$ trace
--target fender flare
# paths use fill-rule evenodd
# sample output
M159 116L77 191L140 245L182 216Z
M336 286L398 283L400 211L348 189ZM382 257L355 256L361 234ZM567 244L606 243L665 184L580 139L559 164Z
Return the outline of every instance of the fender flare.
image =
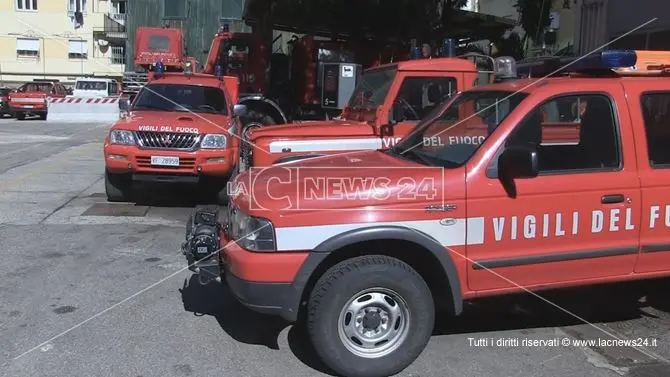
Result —
M456 315L460 314L463 309L463 302L460 282L456 266L443 246L431 236L417 230L399 226L383 225L385 226L375 226L351 230L334 236L324 241L312 250L296 274L286 298L286 305L283 309L282 317L290 321L296 321L304 291L313 273L330 254L336 252L346 246L361 242L377 240L402 240L411 242L421 247L431 254L440 265L444 272L451 290L453 302L453 308Z
M306 154L304 155L285 156L279 158L272 163L272 165L274 165L292 162L312 158L325 156L321 154Z
M247 95L241 94L239 100L239 104L243 104L251 102L258 102L263 103L271 107L278 112L284 124L289 123L288 119L286 115L279 105L275 102L261 95Z

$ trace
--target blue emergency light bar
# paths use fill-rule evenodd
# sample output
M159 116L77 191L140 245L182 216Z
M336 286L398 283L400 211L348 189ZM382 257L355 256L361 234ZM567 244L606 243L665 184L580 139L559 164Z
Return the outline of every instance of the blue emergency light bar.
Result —
M412 47L410 51L410 55L411 59L418 59L422 57L421 48L419 47Z
M632 67L636 65L637 57L635 50L605 50L603 51L588 55L576 61L568 67L570 71L607 69L616 69Z
M223 32L227 32L225 33L229 32L229 24L225 23L227 24L223 24Z
M606 50L594 53L581 57L546 57L522 61L517 64L517 72L520 77L532 77L536 78L558 73L581 72L612 71L610 70L632 67L636 65L637 61L637 53L633 50L622 50L615 49L611 50Z
M220 64L216 64L215 69L215 76L217 77L219 77L223 76L223 72L222 67Z

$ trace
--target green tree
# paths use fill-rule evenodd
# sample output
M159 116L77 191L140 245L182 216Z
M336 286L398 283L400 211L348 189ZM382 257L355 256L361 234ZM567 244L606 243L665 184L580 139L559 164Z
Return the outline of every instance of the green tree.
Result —
M525 38L530 38L533 42L537 44L542 42L544 31L550 24L550 18L551 0L516 0L515 6L520 14L520 22L525 32Z

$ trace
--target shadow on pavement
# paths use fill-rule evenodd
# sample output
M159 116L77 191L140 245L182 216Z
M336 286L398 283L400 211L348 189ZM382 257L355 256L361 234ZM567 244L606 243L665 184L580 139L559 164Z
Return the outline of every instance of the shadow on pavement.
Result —
M455 318L441 315L436 322L434 335L450 335L509 330L519 330L548 327L560 327L585 324L583 320L594 323L604 323L625 321L645 317L655 317L645 312L650 307L670 314L670 301L666 299L670 285L670 278L650 281L541 292L541 296L556 306L548 303L530 294L523 294L483 299L467 305L462 316ZM224 331L237 341L248 344L261 345L278 350L278 336L289 324L277 317L255 313L236 301L224 285L212 283L202 287L195 278L191 278L181 291L185 310L203 315L213 315ZM291 327L288 334L289 347L295 356L306 365L322 373L333 375L320 361L310 344L303 321ZM575 315L568 314L557 306L570 312Z
M617 322L655 316L647 313L646 309L653 308L670 314L670 305L665 297L670 287L670 278L644 282L635 282L547 291L538 293L545 301L529 293L482 299L467 305L462 316L438 321L434 335L459 334L550 327L561 327L585 324L585 321L592 323L600 323Z
M222 329L235 340L246 344L259 345L275 350L279 349L278 340L279 334L290 324L279 317L266 315L254 312L246 308L235 299L224 284L212 283L205 285L200 285L196 277L192 276L189 280L184 282L184 286L180 290L185 310L198 315L209 315L214 316ZM309 342L305 326L300 323L292 326L288 334L288 341L290 349L298 359L308 366L320 372L333 375L319 360Z
M212 197L203 192L202 188L196 185L180 184L152 184L136 183L133 201L138 205L158 207L194 207L198 205L203 205L214 204Z

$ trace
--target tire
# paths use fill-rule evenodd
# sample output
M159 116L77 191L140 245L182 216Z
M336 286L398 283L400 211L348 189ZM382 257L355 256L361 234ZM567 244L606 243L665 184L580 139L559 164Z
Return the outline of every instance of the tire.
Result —
M272 125L276 123L272 117L262 112L254 110L249 110L246 116L247 120L245 127L251 124L261 124L264 126L268 125Z
M117 174L105 172L105 189L108 202L125 202L130 201L132 189L132 182L129 176L122 174Z
M307 326L310 339L315 350L325 365L340 375L352 377L385 377L399 373L416 360L426 346L432 334L435 318L435 309L432 295L426 283L416 271L407 264L397 259L379 255L367 255L346 260L330 268L317 282L310 296L307 307ZM381 317L372 315L362 322L363 325L383 327L384 323L378 321L390 321L388 308L396 307L400 313L397 332L387 332L388 338L386 344L378 347L376 354L369 353L365 355L347 339L346 323L354 320L363 311L347 310L355 302L367 297L370 303L360 308L382 307L386 310ZM358 339L364 339L354 326L349 328L349 333Z
M26 115L25 114L24 112L16 112L15 115L16 119L19 120L25 120Z

